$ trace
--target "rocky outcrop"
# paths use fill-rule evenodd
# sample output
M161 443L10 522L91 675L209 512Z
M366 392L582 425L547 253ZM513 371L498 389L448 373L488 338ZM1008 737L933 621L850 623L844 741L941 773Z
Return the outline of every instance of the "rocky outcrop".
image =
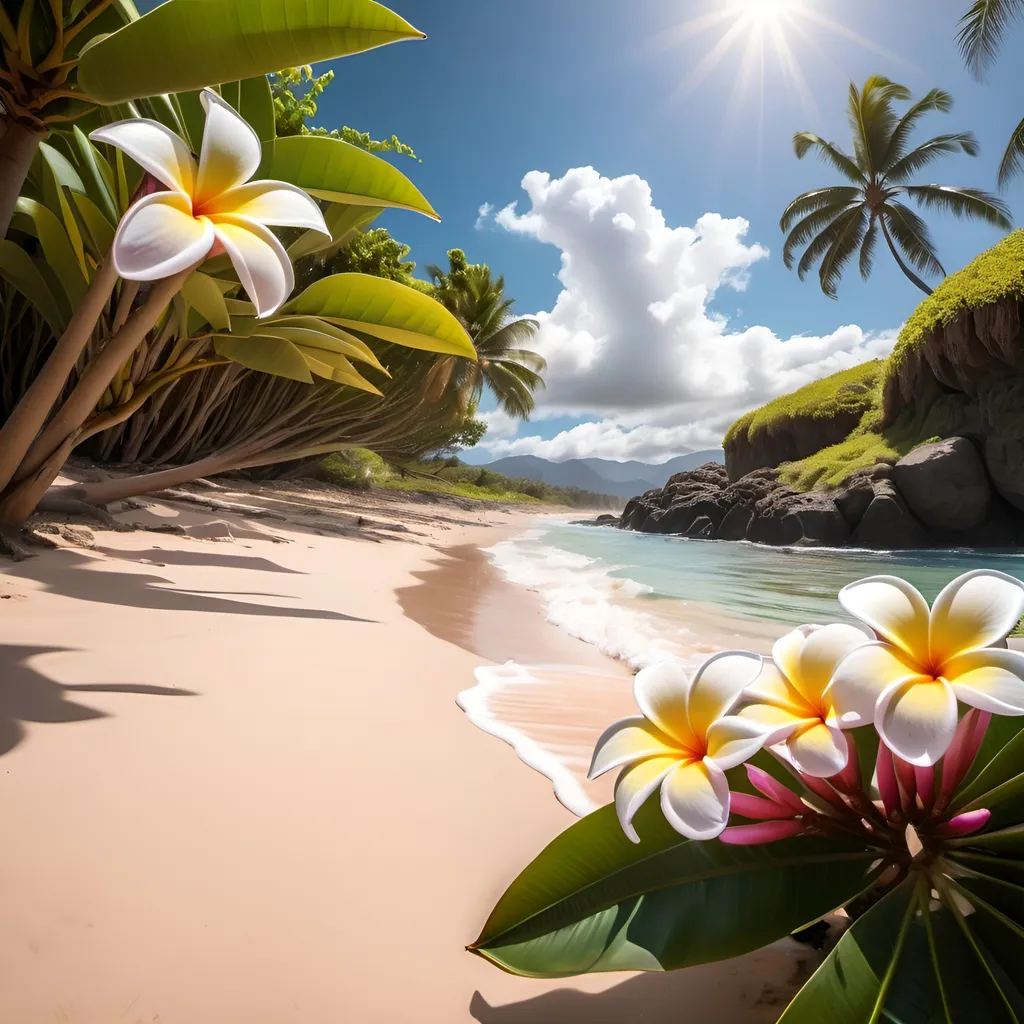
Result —
M1024 510L1024 440L1012 437L993 435L986 438L985 447L985 464L995 489L1002 498L1017 509Z
M730 482L722 466L710 465L673 477L665 487L631 499L617 525L621 528L711 540L737 540L782 547L856 547L883 550L962 546L983 547L1015 546L1024 538L1024 442L1012 442L982 457L972 440L960 437L921 446L894 466L882 463L855 472L839 490L798 492L781 483L775 470L762 468ZM996 480L992 466L1005 470L1005 481ZM1012 480L1020 481L1019 490L1014 490Z

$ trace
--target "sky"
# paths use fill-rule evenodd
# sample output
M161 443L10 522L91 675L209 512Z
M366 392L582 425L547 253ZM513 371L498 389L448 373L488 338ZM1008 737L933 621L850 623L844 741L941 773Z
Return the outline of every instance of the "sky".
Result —
M443 216L440 224L407 212L389 212L378 222L408 244L417 263L441 263L452 246L503 275L518 314L536 316L542 324L534 346L549 359L546 388L529 423L512 422L485 399L480 411L491 429L466 461L483 462L506 454L535 454L558 460L586 456L659 462L678 454L715 446L737 415L828 373L889 353L902 324L923 296L880 248L870 281L849 268L834 301L821 294L814 272L803 282L782 264L779 216L792 197L811 188L839 183L835 173L811 157L796 160L792 133L807 129L850 149L845 107L848 85L879 73L904 84L917 96L936 86L954 94L954 111L925 118L918 138L971 129L981 144L980 157L946 157L925 170L925 181L994 189L999 158L1024 109L1013 55L1024 40L1024 27L1013 27L1000 61L980 84L966 72L955 45L956 26L969 0L760 0L789 10L757 29L734 8L759 0L522 0L513 5L463 0L392 0L391 7L429 36L331 62L337 77L321 103L316 122L330 128L344 123L379 137L397 134L423 161L393 158ZM950 273L999 240L1000 230L927 212L942 262ZM1024 181L1003 195L1024 219Z

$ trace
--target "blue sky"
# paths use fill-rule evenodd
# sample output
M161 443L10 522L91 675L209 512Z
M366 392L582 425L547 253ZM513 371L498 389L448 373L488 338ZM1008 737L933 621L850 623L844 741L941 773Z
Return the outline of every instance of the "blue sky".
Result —
M980 158L946 158L925 171L928 181L995 188L996 168L1006 140L1024 112L1014 58L1024 33L1013 30L1001 61L981 85L964 70L955 45L956 24L969 0L798 0L795 13L778 24L807 88L795 88L778 48L767 33L762 91L758 69L744 78L747 31L698 84L680 88L736 19L727 19L704 32L679 28L734 5L732 0L525 0L510 6L466 0L396 0L390 5L429 36L334 62L336 80L321 105L318 123L331 127L344 123L379 136L397 134L416 149L423 162L395 159L443 215L441 225L402 212L380 221L411 246L417 263L440 262L453 245L504 275L521 314L552 310L560 292L569 292L558 338L546 336L541 347L554 356L551 389L533 423L518 428L500 422L474 461L507 451L663 459L679 451L713 442L733 415L813 376L881 353L921 296L881 250L867 284L851 268L835 302L822 295L812 274L804 283L782 265L779 214L790 199L807 188L834 183L835 175L812 159L797 161L790 146L793 132L805 128L848 146L845 106L847 84L877 72L904 83L918 96L933 85L948 89L957 101L952 114L926 118L920 138L953 130L974 130L981 144ZM628 260L608 233L593 236L567 219L590 187L580 179L563 182L559 210L552 201L540 227L523 222L475 226L481 204L532 210L521 180L533 170L561 180L571 168L593 167L606 194L597 206L609 213L625 200L613 181L635 175L650 187L650 207L663 215L666 229L693 227L705 213L750 222L745 237L735 228L726 244L767 249L733 259L708 256L720 275L702 304L701 331L716 323L731 339L720 344L722 373L742 383L727 386L706 368L719 343L706 337L690 351L686 324L674 323L672 337L655 341L628 301L638 284L627 279L637 261L659 251L660 227ZM674 346L683 377L678 402L665 395L645 406L642 378L623 385L634 393L604 408L598 367L590 366L586 388L578 356L580 324L594 324L599 349L608 319L629 336L610 340L631 354L609 362L608 373L643 363L657 345ZM929 213L942 260L950 273L999 239L997 230ZM581 422L611 426L611 438L596 431L560 448L521 442L523 438L552 439ZM865 337L827 342L799 360L790 338L823 337L854 324ZM743 366L750 344L742 332L756 326L769 329L775 340L760 343L764 366ZM566 246L573 266L605 260L608 264L568 285L557 278ZM1024 186L1016 183L1004 196L1024 219ZM694 285L693 270L676 291ZM676 289L671 273L660 289ZM654 290L655 302L674 301ZM740 277L742 291L726 283Z

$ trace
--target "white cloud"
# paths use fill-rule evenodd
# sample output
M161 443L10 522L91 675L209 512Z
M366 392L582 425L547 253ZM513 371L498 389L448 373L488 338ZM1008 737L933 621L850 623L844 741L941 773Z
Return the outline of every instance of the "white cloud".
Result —
M844 326L823 337L779 338L768 326L731 329L727 318L709 309L719 289L745 290L755 265L770 256L766 247L745 241L749 225L743 218L706 213L691 227L670 227L654 204L648 183L636 175L610 179L587 167L572 169L559 179L539 171L528 172L522 183L531 207L521 213L515 202L498 211L494 219L503 229L559 247L562 254L559 278L563 287L551 311L536 314L542 325L534 346L548 359L547 390L538 394L537 420L565 414L602 418L600 423L585 423L548 440L491 432L483 442L497 454L537 454L555 458L595 455L614 458L656 459L718 444L730 423L743 412L813 380L891 351L897 332L868 334L855 325Z
M478 413L476 418L487 424L488 447L490 442L499 439L515 437L521 422L500 409L496 409L486 412Z
M492 204L485 202L478 209L478 215L475 224L475 229L478 231L482 230L494 209Z

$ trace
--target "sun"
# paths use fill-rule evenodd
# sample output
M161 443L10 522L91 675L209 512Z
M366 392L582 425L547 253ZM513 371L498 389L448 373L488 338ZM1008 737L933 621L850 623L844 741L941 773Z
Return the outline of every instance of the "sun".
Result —
M768 26L800 12L801 0L737 0L731 5L735 12L752 25Z

